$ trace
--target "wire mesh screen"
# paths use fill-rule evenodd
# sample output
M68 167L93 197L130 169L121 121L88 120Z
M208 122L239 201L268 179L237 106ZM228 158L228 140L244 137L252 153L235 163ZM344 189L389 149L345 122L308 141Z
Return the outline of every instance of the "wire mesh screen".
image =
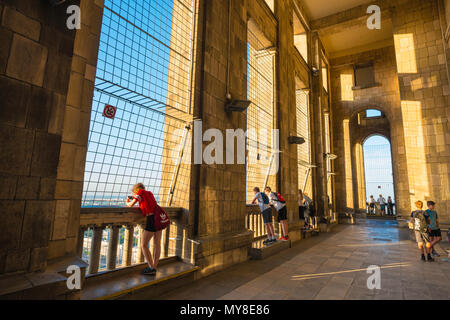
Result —
M247 114L248 137L247 142L248 153L247 170L247 201L253 200L254 195L253 191L254 187L264 188L267 179L267 185L275 186L276 179L272 169L276 168L276 159L273 150L274 108L274 63L275 57L274 52L264 47L260 40L250 31L248 33L248 63L247 68L248 82L247 86L248 90L248 98L252 103L249 108Z
M303 191L309 195L311 195L312 187L312 183L310 167L309 167L311 159L309 125L309 118L308 95L305 91L301 90L296 90L296 112L297 134L305 139L305 143L297 146L298 152L298 180L299 188L304 189Z
M190 150L190 101L194 8L194 0L105 0L92 112L85 175L83 198L83 206L115 206L122 205L133 184L141 182L154 194L156 199L164 205L184 205L188 199ZM117 108L114 119L104 117L104 108L108 105Z

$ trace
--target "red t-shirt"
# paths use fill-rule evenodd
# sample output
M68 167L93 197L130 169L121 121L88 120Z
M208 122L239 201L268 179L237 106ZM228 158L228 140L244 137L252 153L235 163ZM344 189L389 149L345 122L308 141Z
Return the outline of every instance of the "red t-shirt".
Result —
M143 215L146 216L153 215L157 204L155 199L153 195L150 191L142 190L140 190L135 196L134 194L134 199L138 200L140 209L141 209Z

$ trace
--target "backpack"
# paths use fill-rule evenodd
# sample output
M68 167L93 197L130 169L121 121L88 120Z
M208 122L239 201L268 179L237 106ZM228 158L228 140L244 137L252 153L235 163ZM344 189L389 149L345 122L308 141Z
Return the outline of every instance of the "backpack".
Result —
M420 210L419 210L412 212L412 215L414 219L414 229L421 232L426 232L428 227L428 224L424 214L424 211Z
M170 219L164 209L157 205L154 211L154 224L155 230L159 231L167 228L170 224Z
M269 204L269 199L265 193L262 192L260 193L263 200L263 203L267 205Z
M284 204L287 202L285 200L280 193L278 193L272 192L272 193L276 198L276 200L274 200Z

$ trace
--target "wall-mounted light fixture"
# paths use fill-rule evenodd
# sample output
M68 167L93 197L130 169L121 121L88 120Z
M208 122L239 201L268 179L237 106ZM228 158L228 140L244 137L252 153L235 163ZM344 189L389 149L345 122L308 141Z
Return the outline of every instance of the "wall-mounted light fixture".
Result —
M303 160L298 160L298 164L308 169L317 168L317 165L310 164L310 163Z
M226 104L225 109L228 112L243 112L247 110L251 103L251 101L247 100L228 100Z
M337 155L329 153L325 153L324 156L324 158L326 158L331 160L335 160L339 157Z
M291 136L287 138L289 139L288 140L289 144L293 144L300 145L304 144L306 142L304 138L303 137L295 136Z

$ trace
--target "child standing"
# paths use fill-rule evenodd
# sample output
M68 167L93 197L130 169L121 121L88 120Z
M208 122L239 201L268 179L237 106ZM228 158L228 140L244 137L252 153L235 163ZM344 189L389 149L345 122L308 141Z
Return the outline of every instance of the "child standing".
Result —
M284 200L280 199L281 195L278 194L272 191L270 187L266 187L265 190L266 195L269 197L270 204L275 207L278 213L278 221L281 225L282 229L282 235L279 240L283 241L287 241L289 240L288 229L287 216L287 212L286 205Z
M428 209L426 211L427 216L428 214L429 220L430 222L428 226L429 228L429 233L431 244L432 251L432 255L438 257L440 256L435 250L434 246L442 240L442 234L440 229L438 215L436 211L435 210L435 203L432 201L428 201L427 204Z
M262 193L258 187L254 187L254 192L255 196L251 204L256 204L257 201L263 217L265 227L267 234L267 239L262 243L265 245L270 244L268 243L276 242L276 237L275 239L273 224L272 209L269 204L269 200L266 194Z
M430 239L428 233L428 229L429 219L427 213L422 210L423 206L423 202L418 200L415 204L417 210L412 212L411 217L411 221L414 226L414 230L419 249L421 252L421 257L422 261L426 261L424 247L425 242L427 257L428 261L431 262L435 260L431 256L431 244Z
M132 207L138 202L143 215L146 216L146 225L141 237L141 249L148 265L143 271L143 275L155 275L157 271L157 267L159 262L161 249L161 238L162 232L161 230L157 231L154 225L154 211L157 205L156 201L153 195L150 191L146 191L143 184L139 183L134 186L132 190L133 194L132 200L127 198L126 202L127 206ZM149 241L153 238L154 249L153 256L149 249Z

